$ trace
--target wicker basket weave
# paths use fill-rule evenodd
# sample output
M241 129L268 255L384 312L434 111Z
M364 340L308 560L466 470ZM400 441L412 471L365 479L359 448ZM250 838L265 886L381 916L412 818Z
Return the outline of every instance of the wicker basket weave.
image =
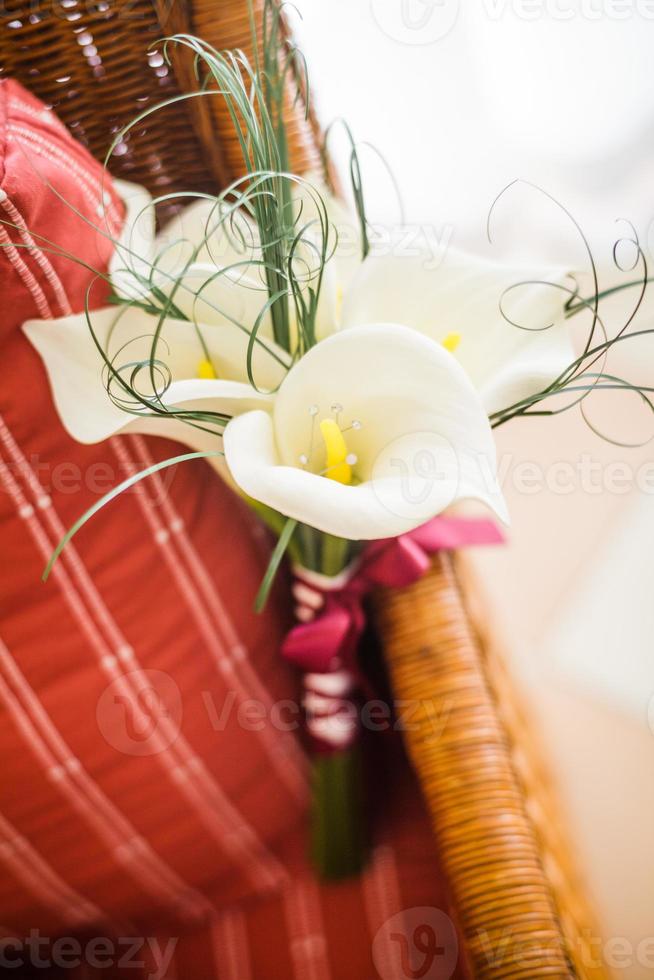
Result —
M460 574L464 562L441 552L434 560L430 574L405 589L384 592L375 608L396 697L419 708L405 739L429 806L440 852L476 978L580 977L595 980L608 976L592 947L588 911L573 871L538 756L503 664L484 626L489 618L474 600L481 593L470 578Z
M115 134L147 108L197 89L191 58L173 54L172 67L163 64L161 38L178 33L197 34L219 49L238 47L251 54L250 32L246 3L233 0L193 5L193 12L183 0L16 0L5 0L2 7L2 33L0 37L0 75L16 78L49 105L97 158L104 160ZM156 123L145 118L116 149L108 163L113 175L145 185L157 196L181 190L214 192L242 174L241 153L223 100L219 97L181 100L156 114ZM302 102L289 92L287 116L292 169L303 173L320 165L316 127L312 114L307 122Z
M429 575L410 587L383 595L375 608L396 697L424 705L418 725L406 734L409 752L421 781L475 978L505 978L576 977L597 980L607 976L590 947L587 911L571 870L544 780L534 760L502 661L481 628L485 619L473 613L475 590L461 587L455 561L439 554ZM4 0L0 41L0 74L15 77L53 108L94 155L103 160L112 135L147 107L195 89L192 65L180 55L170 68L163 63L157 41L174 33L195 33L217 48L251 48L246 0L49 0ZM144 120L108 163L114 175L144 184L157 195L180 190L216 191L241 174L240 152L221 98L180 101L166 109L166 127ZM292 168L300 172L316 167L320 159L316 122L289 91L287 109Z

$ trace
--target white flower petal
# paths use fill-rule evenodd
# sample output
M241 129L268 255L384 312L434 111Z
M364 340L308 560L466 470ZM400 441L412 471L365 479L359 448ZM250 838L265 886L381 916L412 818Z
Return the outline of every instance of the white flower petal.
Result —
M109 271L113 287L117 294L123 297L138 298L147 294L154 253L155 229L155 214L151 196L146 189L139 185L120 180L114 180L114 185L126 208L125 218L122 229L109 265Z
M138 417L116 406L109 397L104 385L103 361L91 335L86 316L82 314L49 321L28 321L22 328L42 358L48 374L56 406L65 427L74 438L85 443L97 442L122 430L145 431L179 439L195 447L207 440L193 427L175 419ZM161 399L165 405L230 414L270 404L271 399L236 379L202 380L196 377L197 365L203 355L192 325L184 322L169 320L164 325L159 357L171 368L172 382ZM116 369L149 358L151 339L157 320L135 308L125 307L122 312L114 307L92 312L90 316L99 345L109 354ZM204 331L211 351L220 333L221 354L216 356L216 363L231 367L233 362L242 370L243 344L239 332L213 327ZM264 382L277 384L284 373L266 357L262 359ZM146 395L150 392L148 367L139 372L138 385ZM111 390L119 392L119 387L114 383Z
M466 373L443 348L414 332L396 325L382 324L341 332L316 345L288 374L276 398L272 420L263 412L247 413L229 422L224 437L226 460L235 482L250 496L317 529L354 540L394 536L417 526L455 501L471 497L484 501L505 521L506 509L495 479L495 448L487 418ZM316 443L315 421L337 414L356 462L354 469L359 485L344 486L321 475L320 448ZM309 471L301 468L301 456L309 456ZM361 428L348 428L354 420Z
M255 264L262 262L258 229L244 211L231 209L214 198L196 200L171 220L156 238L155 283L168 295L175 286L174 302L184 315L195 321L211 324L235 323L251 331L266 306L268 294L263 266ZM258 332L259 337L272 337L271 317L265 313Z
M251 330L265 308L269 297L263 267L255 264L262 261L258 231L247 215L240 210L223 220L215 200L201 200L193 203L169 222L156 240L156 283L167 294L177 280L174 302L187 317L205 323L222 323L227 319ZM321 338L334 331L340 319L344 293L360 262L360 236L357 218L333 196L321 180L310 178L292 183L296 231L303 229L303 238L295 250L294 271L305 292L317 286L320 253L324 244L321 238L325 216L318 202L321 198L326 209L329 226L327 245L330 257L324 268L319 305L316 318L316 335ZM259 337L273 337L271 316L265 312L258 333Z
M316 336L321 339L333 332L340 324L344 297L359 267L361 260L361 237L359 220L352 210L341 200L333 195L320 175L308 174L305 181L294 187L294 197L299 207L296 212L300 226L312 223L305 234L321 245L321 223L325 220L322 210L316 202L318 196L327 212L327 219L330 224L329 235L329 252L331 256L324 269L320 301L316 321Z
M235 483L248 495L284 514L325 532L352 539L371 539L396 535L408 529L408 523L391 515L376 496L371 484L354 487L341 484L294 467L281 465L276 454L272 419L266 412L254 411L232 419L224 433L225 458Z
M563 320L563 307L569 296L570 281L563 272L503 266L448 248L440 261L431 254L399 254L391 248L389 254L370 254L361 266L346 296L343 313L343 326L348 327L383 320L390 320L414 328L440 343L450 334L460 334L456 356L480 393L487 411L491 413L541 389L555 379L574 358L573 348Z

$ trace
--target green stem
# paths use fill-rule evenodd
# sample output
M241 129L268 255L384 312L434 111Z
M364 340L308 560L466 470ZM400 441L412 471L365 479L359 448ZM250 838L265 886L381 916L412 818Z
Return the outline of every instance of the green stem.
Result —
M324 879L335 880L354 875L361 871L365 861L366 853L363 813L363 781L361 747L359 743L338 752L315 757L312 770L311 858L317 871Z
M340 573L347 565L349 561L351 553L351 543L347 540L328 534L321 534L321 572L326 575L334 576Z
M327 754L316 755L313 761L312 772L311 855L315 867L322 878L334 880L344 878L359 873L365 861L364 803L363 797L361 747L359 742L346 748ZM352 561L353 542L306 527L303 542L309 548L314 569L328 576L337 576Z

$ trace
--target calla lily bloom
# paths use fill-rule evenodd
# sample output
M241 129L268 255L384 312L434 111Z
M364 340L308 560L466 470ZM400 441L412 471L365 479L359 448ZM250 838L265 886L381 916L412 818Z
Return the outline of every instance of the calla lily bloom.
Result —
M194 426L166 412L171 408L214 413L228 418L243 411L272 405L272 396L266 392L276 389L287 371L288 356L270 341L255 344L252 363L258 390L248 384L246 372L248 335L228 322L219 327L202 325L202 334L209 356L208 360L193 324L168 318L162 327L153 364L154 388L150 372L150 355L159 320L136 307L111 307L89 313L95 342L85 313L54 320L27 321L22 328L41 356L48 373L58 414L70 435L82 443L94 443L124 431L156 434L185 442L198 451L217 449L216 427ZM143 397L140 401L121 386L120 378L111 377L98 345L121 376Z
M496 264L448 247L435 269L433 255L394 253L392 247L384 254L371 254L362 263L345 293L340 327L345 328L385 318L415 329L443 344L456 356L479 392L488 414L498 411L542 390L559 376L574 359L574 352L564 317L564 305L570 294L570 281L563 272Z
M271 319L266 310L268 295L256 227L245 213L233 212L213 199L202 198L195 201L173 218L154 242L153 277L164 293L174 293L174 303L190 320L210 324L235 323L251 331L258 318L262 318L259 331L260 336L272 337Z
M356 261L359 250L357 219L317 181L313 183L341 240L325 270L316 327L320 339L337 330L377 322L393 322L416 329L444 345L459 360L479 392L488 415L505 408L547 387L574 359L574 351L564 317L564 304L569 296L570 280L564 271L495 263L447 246L440 257L416 245L408 248L399 235L375 246L364 261ZM247 265L259 253L257 228L242 214L234 227L222 215L213 199L196 201L174 218L152 246L148 247L147 199L140 188L121 184L128 203L127 234L154 263L158 281L166 284L181 276L174 303L189 317L207 323L236 322L251 328L265 306L267 295L261 269ZM307 226L306 238L317 237L319 218L315 197L301 181L294 187L298 223ZM272 337L269 315L263 315L259 336ZM198 247L197 259L187 266L189 254Z
M234 481L245 493L283 514L328 533L353 540L391 537L413 529L458 500L474 498L483 501L503 520L507 520L506 508L495 479L495 448L489 423L474 389L462 368L441 345L395 324L374 324L334 334L311 349L288 373L275 398L272 413L254 409L230 420L224 432L225 456Z
M453 353L471 378L489 415L544 389L574 360L574 351L564 319L564 307L573 284L566 270L501 264L446 246L439 255L418 242L409 242L403 229L376 242L373 233L368 256L361 261L361 245L357 219L317 183L341 242L329 266L331 275L326 278L324 304L334 315L330 331L378 322L395 322L424 333ZM310 216L313 206L311 198L303 199L305 213Z
M250 331L259 320L258 336L273 337L265 259L256 223L245 210L235 208L234 203L200 196L169 221L163 231L154 237L153 211L149 194L137 185L116 182L126 206L126 220L110 269L113 284L119 295L146 299L154 287L171 298L178 310L191 321L207 324L234 323ZM300 232L292 266L304 292L317 283L322 246L332 255L336 236L330 222L336 218L342 219L346 212L321 186L317 192L306 181L292 180L292 208L296 234ZM323 290L316 327L318 337L331 332L335 323L336 267L342 272L342 264L335 259L324 266L323 277L328 283ZM291 337L297 339L293 304L289 303ZM329 203L329 219L325 207L317 205L323 196ZM322 220L325 237L324 243L318 230Z
M280 513L331 534L355 540L395 536L421 524L457 500L480 499L506 521L506 506L496 484L495 451L487 415L541 389L562 371L574 356L561 318L566 292L548 284L552 276L492 264L449 249L436 269L432 257L375 250L363 261L354 260L352 235L347 256L337 249L325 270L316 327L319 342L296 362L273 342L261 265L249 263L258 250L256 230L246 216L238 232L222 219L214 200L199 200L183 211L155 240L147 196L140 189L121 185L128 208L126 224L110 271L117 293L145 302L166 296L186 320L154 317L135 305L90 313L96 345L85 315L26 323L25 331L45 362L60 415L69 432L80 441L93 443L123 430L157 433L180 440L199 450L216 450L221 429L228 473L241 491ZM108 372L98 344L125 380L131 371L141 398L135 401ZM217 425L194 425L165 411L215 413ZM297 198L303 227L317 212L315 199L299 190ZM256 322L260 323L252 354L253 387L246 368L248 343ZM344 211L320 191L337 223L344 224ZM160 330L153 366L148 365L153 337Z

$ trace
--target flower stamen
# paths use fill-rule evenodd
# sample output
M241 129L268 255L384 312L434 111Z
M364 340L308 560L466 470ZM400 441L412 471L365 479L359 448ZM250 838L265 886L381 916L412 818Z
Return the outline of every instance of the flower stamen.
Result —
M320 423L320 431L325 445L326 461L326 466L323 474L329 479L348 485L352 482L352 460L356 461L356 457L352 454L348 454L347 444L337 423L334 419L323 419Z
M340 415L343 410L343 406L339 403L331 403L330 409L340 430Z
M363 424L358 420L355 419L351 421L350 425L340 430L343 433L345 433L352 430L357 431L361 430Z
M442 346L452 354L456 351L461 341L461 334L457 332L450 332L445 336L441 342Z
M197 369L197 377L204 380L217 379L218 375L212 363L207 359L202 359L199 363Z

